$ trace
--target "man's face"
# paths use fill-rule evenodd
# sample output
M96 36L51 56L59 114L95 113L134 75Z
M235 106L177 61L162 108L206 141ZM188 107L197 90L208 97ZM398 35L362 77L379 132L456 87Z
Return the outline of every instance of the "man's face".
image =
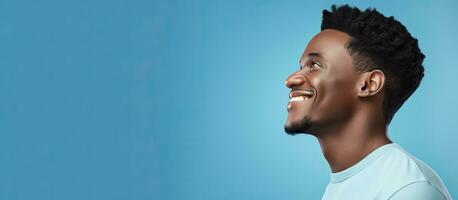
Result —
M346 122L352 117L355 105L357 101L357 81L359 73L355 71L352 63L352 59L344 45L349 41L350 36L343 32L330 29L326 29L321 32L310 41L300 60L301 69L289 76L286 83L288 88L291 88L290 99L288 106L288 117L285 124L285 132L292 135L305 132L316 135L322 130L328 129Z

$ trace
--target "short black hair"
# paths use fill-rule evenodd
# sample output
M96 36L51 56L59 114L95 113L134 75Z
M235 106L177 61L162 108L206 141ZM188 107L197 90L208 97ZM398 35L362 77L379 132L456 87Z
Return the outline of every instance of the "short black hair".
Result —
M425 56L419 48L417 39L411 36L406 27L396 20L393 16L387 17L382 14L375 9L369 8L363 11L345 4L341 6L331 5L331 11L323 10L323 14L321 30L330 29L338 30L347 33L351 39L345 46L352 56L354 62L354 66L357 71L369 71L378 69L384 72L385 76L385 97L383 103L383 113L388 125L397 111L418 87L424 75L424 69L422 63Z

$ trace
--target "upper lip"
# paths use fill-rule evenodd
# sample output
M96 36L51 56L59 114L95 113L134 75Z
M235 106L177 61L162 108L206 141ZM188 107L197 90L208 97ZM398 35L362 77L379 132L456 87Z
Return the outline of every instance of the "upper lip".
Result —
M301 90L293 89L289 94L289 96L290 100L293 97L304 96L310 98L313 96L314 96L315 91L312 89Z

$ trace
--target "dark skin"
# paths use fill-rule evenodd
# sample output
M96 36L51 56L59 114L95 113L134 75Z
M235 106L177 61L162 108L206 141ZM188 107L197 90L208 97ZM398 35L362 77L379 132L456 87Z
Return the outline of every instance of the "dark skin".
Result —
M350 36L338 30L326 29L315 36L308 44L300 60L301 69L289 76L285 85L292 90L291 96L306 97L288 102L288 117L285 124L285 131L291 135L304 133L313 135L318 139L324 155L334 173L342 171L352 166L379 147L392 142L387 135L387 122L383 115L382 107L384 95L385 76L383 72L379 70L364 72L359 72L355 70L353 59L344 45L348 43Z

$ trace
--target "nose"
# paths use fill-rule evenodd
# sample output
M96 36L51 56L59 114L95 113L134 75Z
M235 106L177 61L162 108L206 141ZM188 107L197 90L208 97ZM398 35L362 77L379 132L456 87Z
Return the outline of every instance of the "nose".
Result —
M305 76L304 76L300 74L294 74L289 77L288 78L285 83L287 87L292 89L294 86L298 86L303 84L307 81L306 80Z

